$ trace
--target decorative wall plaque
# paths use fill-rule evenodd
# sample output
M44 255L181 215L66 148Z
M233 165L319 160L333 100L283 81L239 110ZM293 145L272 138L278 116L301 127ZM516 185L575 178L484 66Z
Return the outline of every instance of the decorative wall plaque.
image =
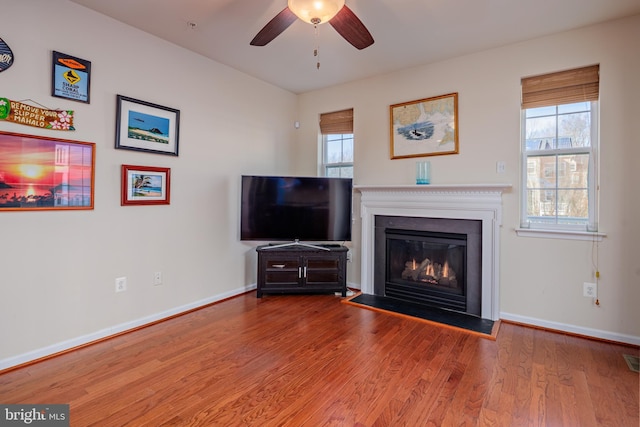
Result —
M9 68L13 63L14 58L13 53L9 46L0 37L0 72L1 72Z
M53 130L74 131L73 116L74 112L71 110L53 110L30 105L0 97L0 120L3 120L29 126Z
M54 51L53 50L52 79L52 96L63 98L86 103L90 103L90 88L91 62L89 61Z

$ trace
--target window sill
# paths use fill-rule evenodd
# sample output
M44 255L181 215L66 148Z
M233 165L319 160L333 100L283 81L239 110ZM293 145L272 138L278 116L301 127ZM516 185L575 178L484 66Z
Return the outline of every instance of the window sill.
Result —
M605 233L599 232L576 231L564 230L534 229L516 228L515 230L518 236L525 237L548 238L554 239L579 240L597 242L601 242L606 235Z

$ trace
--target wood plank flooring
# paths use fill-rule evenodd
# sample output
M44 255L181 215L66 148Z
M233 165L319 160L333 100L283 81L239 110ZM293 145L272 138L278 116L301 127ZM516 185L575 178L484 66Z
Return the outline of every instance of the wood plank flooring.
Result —
M466 333L344 304L333 295L269 296L259 299L249 293L212 306L42 362L0 375L0 403L70 403L71 426L478 426L639 426L639 375L628 369L622 354L637 354L639 349L529 328L502 322L496 342Z

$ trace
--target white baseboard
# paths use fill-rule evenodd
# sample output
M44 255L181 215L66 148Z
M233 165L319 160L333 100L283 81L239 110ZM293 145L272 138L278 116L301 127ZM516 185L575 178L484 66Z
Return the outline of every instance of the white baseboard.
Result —
M131 321L116 325L97 331L25 353L0 360L0 371L74 348L96 341L173 316L182 313L220 301L224 299L236 296L256 289L256 285L253 284L201 300L180 306L158 313Z
M636 336L601 330L560 323L508 313L500 312L500 319L507 321L511 321L552 330L574 334L616 342L640 346L640 337Z

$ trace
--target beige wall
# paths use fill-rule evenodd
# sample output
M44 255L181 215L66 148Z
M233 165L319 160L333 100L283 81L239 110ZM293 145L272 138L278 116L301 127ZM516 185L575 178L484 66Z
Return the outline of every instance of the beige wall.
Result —
M96 142L96 195L94 211L0 212L0 369L15 365L249 289L255 282L255 245L238 241L239 175L244 174L316 173L317 163L317 114L349 107L355 108L356 184L413 184L415 160L389 160L388 133L388 105L451 92L459 92L461 154L432 158L433 183L506 182L514 185L514 191L504 197L504 224L502 236L501 307L503 317L640 344L640 265L637 261L640 211L635 163L640 156L637 133L632 132L638 117L640 59L634 41L640 39L640 16L428 65L299 96L296 96L64 0L5 1L1 37L13 48L15 64L0 75L0 96L15 100L32 100L48 107L75 109L77 131L65 135L0 121L0 130ZM609 235L597 248L600 273L600 308L582 296L582 282L593 280L594 247L592 243L516 237L514 230L518 223L519 119L519 77L600 62L601 66L601 229ZM115 150L115 98L117 93L181 110L180 157ZM170 206L120 207L120 164L166 166L172 168L172 198ZM92 61L91 105L50 97L50 61L52 49ZM352 263L348 271L351 285L359 285L359 211L356 205ZM127 276L129 291L115 295L114 278ZM504 175L494 173L497 160L505 161L508 169ZM162 270L164 284L153 287L153 272ZM293 130L293 120L300 120L300 130Z
M509 183L514 190L504 196L504 220L501 238L500 310L502 318L578 333L640 344L640 263L637 259L640 235L640 192L635 162L640 158L638 134L634 130L640 114L640 54L636 44L640 37L640 16L520 43L301 95L299 102L300 127L296 155L300 170L312 171L317 161L317 118L320 113L354 107L355 161L355 184L414 184L416 159L389 160L389 105L454 92L459 94L460 154L431 157L433 184L469 183ZM608 234L602 243L517 236L514 230L519 224L519 195L520 77L595 64L601 65L600 164L600 230ZM353 263L348 266L350 285L360 286L359 210L356 202ZM601 276L599 283L599 307L583 296L582 283L593 281L596 259ZM506 161L506 174L496 174L496 161Z
M94 142L96 146L95 210L91 211L0 212L0 369L179 311L243 291L255 281L254 245L239 242L238 215L240 174L247 173L281 173L289 168L297 96L255 79L64 0L2 1L2 37L15 53L15 65L0 74L0 96L19 101L29 99L51 108L74 109L76 132L48 131L0 121L0 130ZM114 149L116 98L117 93L181 110L179 158ZM171 206L120 206L120 166L124 164L170 167L172 171ZM51 97L51 54L52 49L92 61L91 105ZM127 276L129 291L115 294L114 278ZM153 272L162 271L164 284L153 287Z

